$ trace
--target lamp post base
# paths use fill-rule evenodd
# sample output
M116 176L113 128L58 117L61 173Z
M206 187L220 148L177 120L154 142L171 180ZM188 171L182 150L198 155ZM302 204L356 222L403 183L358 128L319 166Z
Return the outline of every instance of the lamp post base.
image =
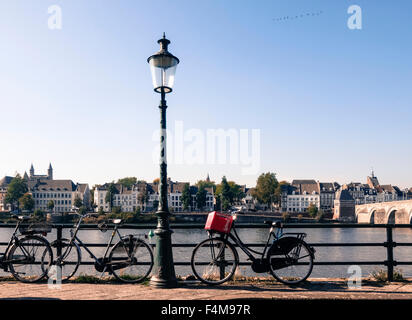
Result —
M158 225L154 232L156 236L156 244L154 258L155 256L154 266L150 282L150 286L158 288L173 288L177 287L177 280L175 274L173 259L171 235L173 232L169 227L169 217L170 213L166 210L161 210L157 212L158 220Z
M176 278L172 279L160 279L155 276L153 276L150 280L150 286L156 288L174 288L178 287L177 279Z

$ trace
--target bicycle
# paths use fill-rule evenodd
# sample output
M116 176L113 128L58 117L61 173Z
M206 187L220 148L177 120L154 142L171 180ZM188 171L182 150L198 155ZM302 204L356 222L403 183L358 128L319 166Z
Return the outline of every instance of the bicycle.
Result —
M58 249L59 253L54 265L61 269L56 273L61 275L61 281L66 283L76 272L81 262L81 246L85 250L94 261L94 266L97 271L101 273L101 278L106 271L120 281L128 283L136 283L144 281L151 272L153 265L153 255L152 250L149 244L141 238L131 234L122 237L118 229L124 220L116 219L108 220L113 223L114 227L103 257L97 258L82 241L78 238L77 234L83 219L94 214L88 214L82 215L77 212L75 212L79 217L78 221L70 232L70 239L63 239L54 241L51 245ZM107 231L109 227L106 221L98 225L99 230L103 232ZM120 240L112 246L113 239L117 233ZM147 239L147 234L143 236Z
M51 229L47 227L37 227L33 225L24 227L21 224L31 219L31 217L12 215L12 218L17 219L17 224L5 250L4 253L0 253L0 267L6 272L10 272L16 280L27 283L33 283L42 280L47 274L53 260L53 253L48 240L44 238ZM19 230L20 235L17 235Z
M306 233L283 233L283 225L279 222L265 221L264 223L270 226L269 236L266 242L263 252L259 252L247 247L241 240L238 235L234 226L234 221L237 215L232 216L215 212L209 214L205 227L208 232L209 238L199 243L193 251L191 259L191 265L193 272L197 279L206 284L213 285L221 284L231 279L239 265L239 255L234 245L229 240L229 239L245 253L252 262L251 268L254 272L259 273L270 272L275 279L285 284L297 284L306 280L310 275L312 271L315 250L304 241ZM270 245L270 241L273 236L273 241ZM253 254L257 254L256 258Z

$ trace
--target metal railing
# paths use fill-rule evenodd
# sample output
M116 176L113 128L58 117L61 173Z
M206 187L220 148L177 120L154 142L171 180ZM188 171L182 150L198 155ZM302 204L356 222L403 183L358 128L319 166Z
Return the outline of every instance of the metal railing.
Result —
M412 265L412 261L396 261L394 258L394 247L412 247L412 242L395 242L393 239L393 229L405 228L412 229L412 225L377 224L333 223L291 223L289 224L284 224L284 228L305 229L346 228L361 228L386 229L386 241L382 242L327 242L313 243L309 242L308 244L314 247L382 247L386 248L386 260L366 261L314 261L314 265L330 266L353 265L378 265L387 267L388 281L393 281L394 277L394 267L401 265ZM73 228L73 224L55 224L51 226L56 230L56 240L62 240L63 230ZM124 224L118 229L155 229L157 225L151 224ZM171 224L171 229L197 229L202 230L205 224ZM267 224L236 224L236 228L241 229L268 229ZM187 247L185 248L195 247L198 243L174 243L172 247ZM81 230L99 230L96 224L85 224L80 227ZM106 247L107 243L84 243L89 247ZM177 266L189 266L191 261L177 261L173 264ZM247 243L246 247L264 247L265 243ZM0 228L14 228L16 225L8 224L0 224ZM93 265L95 262L87 261L82 261L82 265ZM251 262L241 260L240 265L251 265ZM0 242L0 246L6 246L8 242ZM62 248L57 248L58 252Z

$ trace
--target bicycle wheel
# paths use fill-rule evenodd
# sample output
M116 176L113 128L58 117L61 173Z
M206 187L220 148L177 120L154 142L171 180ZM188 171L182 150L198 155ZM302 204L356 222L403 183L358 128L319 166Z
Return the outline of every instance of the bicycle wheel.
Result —
M135 238L120 240L112 249L108 258L109 271L120 281L128 283L138 283L144 281L149 275L153 267L153 255L151 247L143 240Z
M54 262L55 267L60 269L61 273L61 281L64 282L68 281L77 271L79 266L81 262L81 251L78 245L74 242L70 243L69 239L61 239L61 254L60 258L57 254L57 241L54 241L51 245L55 251L56 260ZM58 273L60 271L55 271Z
M192 254L191 261L191 266L194 274L201 282L211 285L221 284L231 279L233 276L239 263L239 259L236 249L227 241L220 238L211 238L203 241L196 246Z
M20 281L23 282L31 283L39 281L46 276L52 263L53 257L52 250L47 240L39 236L27 236L14 243L9 252L7 260L10 271L15 278Z
M313 255L311 250L305 242L296 240L286 248L282 247L276 250L269 250L267 257L268 259L270 273L279 281L285 284L297 284L306 280L312 272L313 264Z

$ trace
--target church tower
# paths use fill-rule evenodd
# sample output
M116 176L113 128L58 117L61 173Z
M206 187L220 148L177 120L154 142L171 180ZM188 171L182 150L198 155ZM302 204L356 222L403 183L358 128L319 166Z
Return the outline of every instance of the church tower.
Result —
M34 172L35 174L34 168L32 163L31 165L30 172L30 176L31 178L34 177Z
M48 175L48 180L53 180L53 169L51 163L49 164Z

